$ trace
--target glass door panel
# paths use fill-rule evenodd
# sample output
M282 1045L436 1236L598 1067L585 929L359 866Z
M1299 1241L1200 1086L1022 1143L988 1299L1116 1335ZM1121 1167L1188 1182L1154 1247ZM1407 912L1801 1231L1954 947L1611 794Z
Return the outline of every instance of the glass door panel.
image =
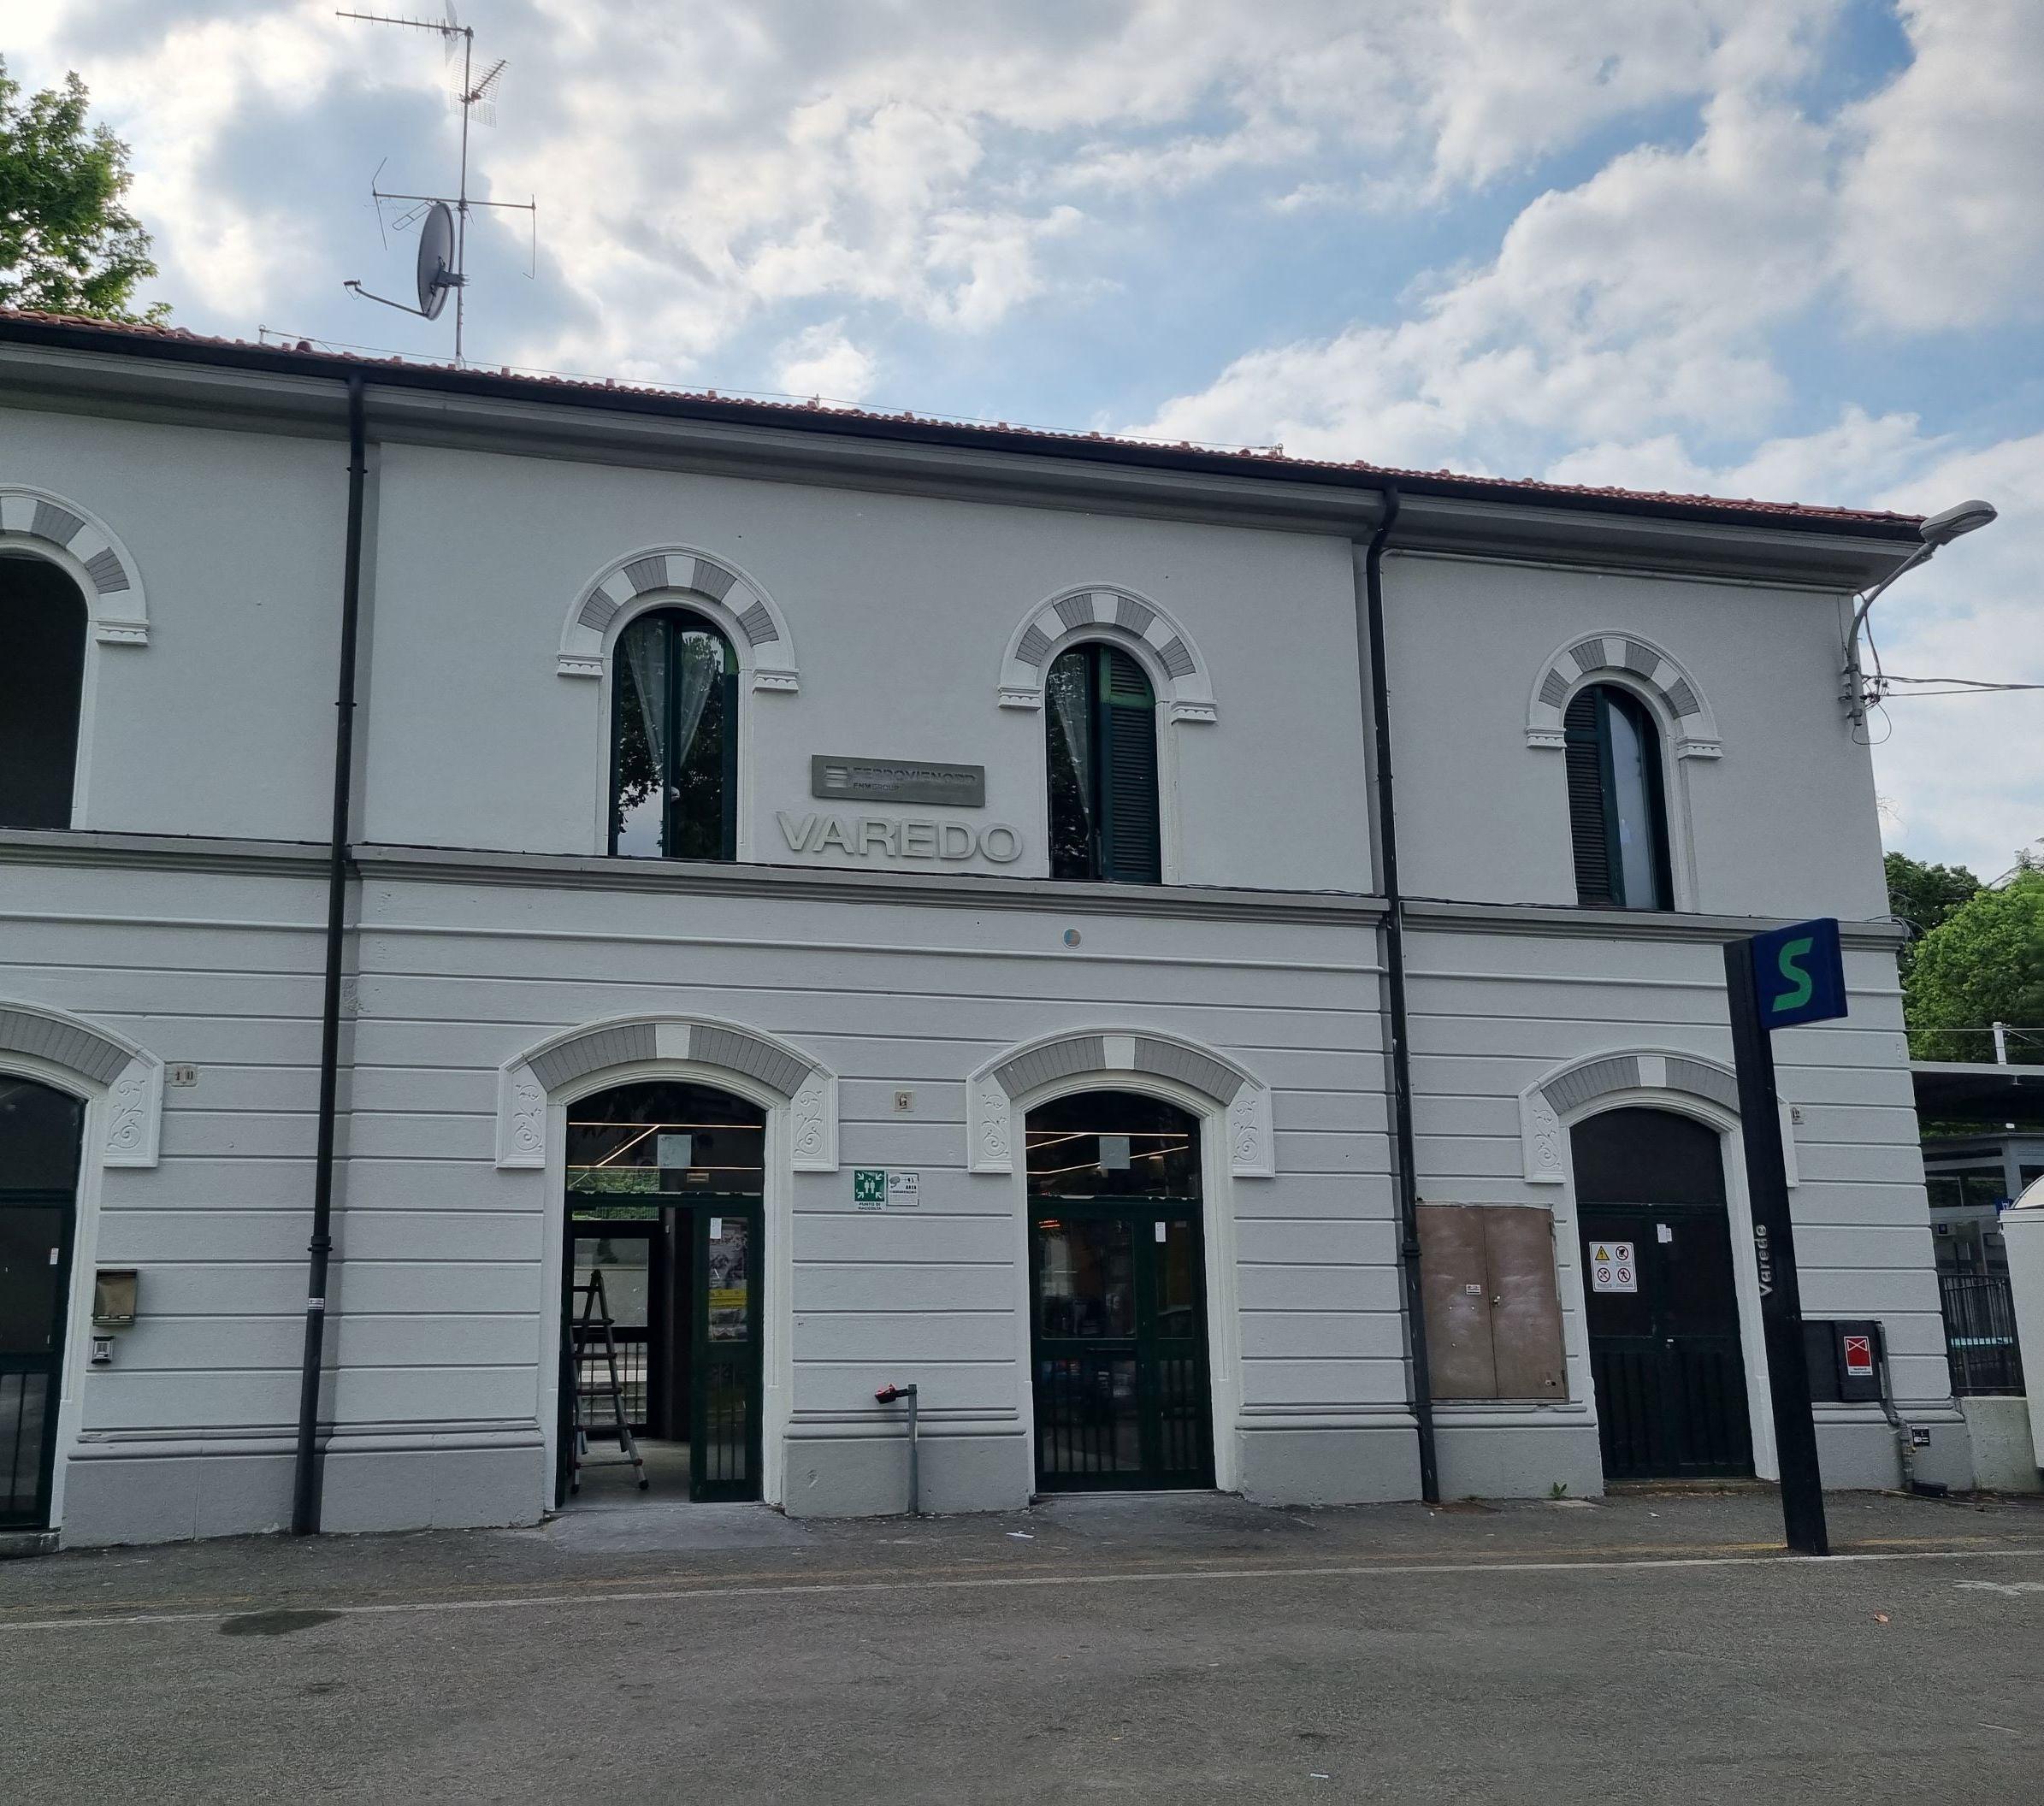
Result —
M691 1497L699 1500L754 1498L759 1496L761 1473L761 1360L757 1264L762 1244L760 1215L756 1205L740 1201L709 1200L692 1204L696 1240L695 1337L691 1410Z
M600 1274L603 1300L610 1317L628 1423L635 1434L647 1432L658 1381L652 1354L654 1339L653 1265L654 1223L641 1220L611 1225L577 1224L572 1243L573 1284L579 1290ZM606 1408L608 1401L607 1360L599 1377L591 1360L585 1358L580 1379L586 1389L600 1377Z

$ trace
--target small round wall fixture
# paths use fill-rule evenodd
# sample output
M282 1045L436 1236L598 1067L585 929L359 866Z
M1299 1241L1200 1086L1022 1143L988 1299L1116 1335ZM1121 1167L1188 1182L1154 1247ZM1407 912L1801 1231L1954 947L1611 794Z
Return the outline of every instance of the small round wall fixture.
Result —
M1069 928L1065 930L1062 937L1065 945L1068 947L1076 947L1080 945L1082 938L1080 931L1074 928Z

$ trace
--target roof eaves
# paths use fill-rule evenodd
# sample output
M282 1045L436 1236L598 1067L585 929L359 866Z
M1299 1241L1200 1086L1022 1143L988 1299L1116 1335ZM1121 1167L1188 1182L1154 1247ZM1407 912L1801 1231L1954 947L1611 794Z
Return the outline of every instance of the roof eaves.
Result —
M609 408L695 419L1151 467L1368 488L1395 483L1409 493L1456 499L1650 515L1700 522L1845 534L1861 538L1914 540L1922 517L1890 512L1485 476L1299 457L1261 448L1227 449L951 418L695 392L561 376L485 370L335 351L249 343L150 324L0 310L0 339L292 375L343 377L358 372L383 383L474 396Z

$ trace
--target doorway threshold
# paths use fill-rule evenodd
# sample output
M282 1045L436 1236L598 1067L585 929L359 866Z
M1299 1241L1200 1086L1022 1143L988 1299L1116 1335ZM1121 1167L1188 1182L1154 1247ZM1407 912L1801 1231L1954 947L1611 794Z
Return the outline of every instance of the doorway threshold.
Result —
M676 1552L797 1547L812 1541L811 1534L775 1507L760 1502L691 1502L683 1498L606 1504L594 1508L572 1503L522 1535L536 1537L564 1552Z
M0 1561L56 1553L59 1548L60 1533L54 1530L31 1530L27 1531L0 1531Z

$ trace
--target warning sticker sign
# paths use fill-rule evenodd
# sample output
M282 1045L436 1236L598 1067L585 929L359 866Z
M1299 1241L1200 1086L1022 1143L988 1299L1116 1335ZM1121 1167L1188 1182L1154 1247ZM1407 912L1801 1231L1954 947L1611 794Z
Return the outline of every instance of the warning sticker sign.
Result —
M1588 1251L1592 1292L1600 1293L1636 1293L1638 1289L1633 1244L1629 1241L1602 1240L1591 1242Z
M1872 1378L1876 1371L1870 1336L1863 1334L1850 1334L1842 1337L1846 1373L1849 1378Z

